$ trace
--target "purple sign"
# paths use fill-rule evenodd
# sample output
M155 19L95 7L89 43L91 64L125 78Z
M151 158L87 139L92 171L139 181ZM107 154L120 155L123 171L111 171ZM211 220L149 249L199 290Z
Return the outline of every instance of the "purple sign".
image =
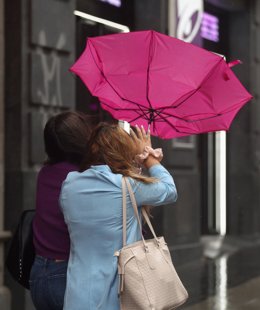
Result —
M171 34L178 38L187 42L191 42L200 45L197 41L200 39L199 32L201 24L202 17L203 11L203 0L173 0L169 2L174 12L172 16L176 16L174 28L174 34Z
M201 26L201 37L208 40L215 42L219 42L219 19L215 16L205 12L204 11Z

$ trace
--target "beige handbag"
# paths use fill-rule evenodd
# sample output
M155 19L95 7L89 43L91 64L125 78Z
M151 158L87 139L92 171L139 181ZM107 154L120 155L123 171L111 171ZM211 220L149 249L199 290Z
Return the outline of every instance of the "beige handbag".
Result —
M142 209L143 215L155 239L144 240L143 234L141 241L126 245L126 186L127 186L136 217L138 221L140 230L142 235L142 228L134 195L130 184L127 178L123 177L122 181L123 203L123 248L114 254L118 257L119 288L120 304L120 310L166 310L175 309L184 303L188 299L188 294L177 274L173 265L169 251L163 237L157 237L155 233L146 211Z

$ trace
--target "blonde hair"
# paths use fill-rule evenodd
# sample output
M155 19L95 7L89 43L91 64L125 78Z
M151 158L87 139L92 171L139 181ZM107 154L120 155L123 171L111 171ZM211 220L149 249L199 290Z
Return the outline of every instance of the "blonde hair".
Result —
M122 174L123 176L127 176L139 181L146 183L152 183L156 181L156 179L148 176L140 175L137 171L137 167L135 161L135 157L138 153L138 149L136 143L130 135L117 125L106 123L100 123L92 132L89 142L85 158L83 160L81 167L81 171L88 169L92 165L96 165L105 164L109 166L113 173L118 174Z

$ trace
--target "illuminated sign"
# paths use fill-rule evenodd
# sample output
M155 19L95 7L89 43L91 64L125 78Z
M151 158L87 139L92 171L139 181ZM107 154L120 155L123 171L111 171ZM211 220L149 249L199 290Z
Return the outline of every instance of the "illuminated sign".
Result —
M203 15L201 26L201 37L208 40L215 42L219 42L219 19L215 16L211 14L204 12Z
M121 7L122 3L121 0L99 0L101 1L117 7Z
M183 40L187 42L192 42L196 36L199 32L202 19L203 9L203 0L177 0L176 3L177 22L176 33L176 37Z

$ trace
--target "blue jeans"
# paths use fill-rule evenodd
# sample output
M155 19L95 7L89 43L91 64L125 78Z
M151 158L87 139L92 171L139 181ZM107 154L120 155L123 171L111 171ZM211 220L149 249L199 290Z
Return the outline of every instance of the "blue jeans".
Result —
M31 270L30 279L30 290L32 299L35 306L37 310L62 310L63 308L64 297L66 285L67 261L56 262L56 261L39 256L36 256L34 263Z

